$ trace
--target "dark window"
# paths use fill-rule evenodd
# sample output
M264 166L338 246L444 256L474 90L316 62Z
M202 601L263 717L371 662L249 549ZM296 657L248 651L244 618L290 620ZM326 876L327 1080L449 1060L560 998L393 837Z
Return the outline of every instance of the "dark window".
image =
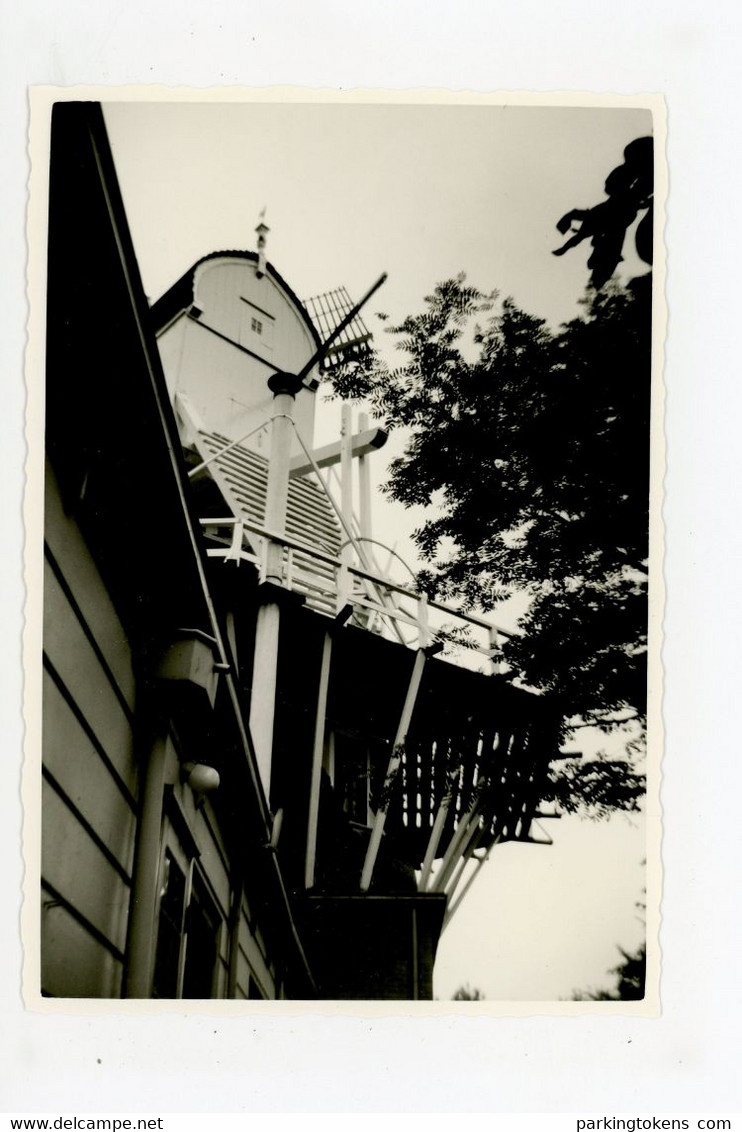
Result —
M217 959L217 946L219 922L215 911L202 885L198 876L194 874L191 898L186 917L186 954L182 998L205 999L212 997L214 972Z
M184 873L168 849L165 854L163 883L161 887L153 992L153 998L176 998L207 999L212 997L214 989L214 976L218 958L218 937L221 920L201 877L193 866L188 903L186 907L188 885ZM182 966L182 984L178 983Z
M263 1000L264 996L257 982L251 974L249 978L248 995L248 1000Z
M184 912L185 886L185 876L168 850L165 857L164 879L161 894L153 991L153 996L157 998L177 998L178 971Z

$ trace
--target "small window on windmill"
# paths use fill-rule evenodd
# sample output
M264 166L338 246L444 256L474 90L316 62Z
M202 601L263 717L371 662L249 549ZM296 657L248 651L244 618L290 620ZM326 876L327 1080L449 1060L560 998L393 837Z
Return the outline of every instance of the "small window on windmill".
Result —
M263 356L272 353L274 318L270 315L242 297L240 306L241 310L240 343L248 349Z

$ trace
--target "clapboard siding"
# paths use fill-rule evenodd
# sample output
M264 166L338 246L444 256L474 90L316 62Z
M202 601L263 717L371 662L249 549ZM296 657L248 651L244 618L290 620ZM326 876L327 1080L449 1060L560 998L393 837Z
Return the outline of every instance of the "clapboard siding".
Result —
M242 997L249 997L250 977L255 981L266 998L276 998L275 980L270 968L264 947L257 937L261 934L256 931L255 925L250 916L247 900L243 895L241 906L237 971L237 987Z
M102 759L99 752L49 675L45 671L43 688L45 719L44 766L51 773L125 870L130 873L132 868L136 817L129 792L124 790L122 781L113 775Z
M238 976L237 983L242 992L242 997L248 997L250 978L256 982L264 996L270 999L275 998L276 992L274 980L257 945L252 937L245 923L241 938L238 959Z
M46 779L42 787L42 803L44 818L42 833L42 879L50 885L75 909L120 953L124 952L129 898L129 885L93 836L80 822L75 813Z
M92 642L47 563L44 592L44 642L45 654L58 677L58 681L68 690L75 704L130 791L136 791L136 768L133 748L131 720L110 678L110 672L102 662L99 653L105 654L105 641Z
M229 909L231 905L231 892L229 876L223 855L216 840L215 829L212 824L206 821L202 811L197 811L194 829L196 840L200 850L200 864L211 886L219 904L221 914L225 921L229 919Z
M90 929L79 921L57 898L57 894L42 888L41 930L42 934L41 965L41 989L44 994L58 997L115 998L121 995L122 964L119 959L91 933Z
M78 525L63 510L52 474L47 475L44 610L42 885L48 890L42 918L42 986L46 994L109 997L120 993L135 843L138 778L132 730L135 705L135 680L125 632Z
M135 706L135 678L132 668L129 642L78 525L63 509L54 476L47 465L45 490L46 522L45 534L46 540L45 552L49 565L67 589L78 611L78 618L103 651L106 665L112 674L117 689L132 712Z

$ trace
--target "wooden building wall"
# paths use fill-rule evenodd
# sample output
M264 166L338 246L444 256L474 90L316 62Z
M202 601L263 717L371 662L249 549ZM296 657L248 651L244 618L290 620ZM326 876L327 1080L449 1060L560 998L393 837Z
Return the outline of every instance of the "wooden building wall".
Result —
M136 751L137 688L130 650L123 627L77 523L64 512L53 472L47 471L44 609L42 788L42 840L41 991L48 996L117 998L122 994L130 910L143 751ZM164 743L164 783L161 852L152 949L153 977L158 949L157 929L165 879L165 853L172 853L185 870L191 863L217 919L217 953L209 997L222 998L229 995L230 951L236 947L236 981L232 992L236 998L275 998L279 992L275 965L245 895L241 897L238 936L229 931L236 897L230 856L215 810L207 799L200 804L179 773L187 751L178 752L173 736Z
M121 989L132 874L138 791L138 774L134 746L135 681L126 636L77 524L64 513L52 473L47 475L44 610L44 675L41 992L54 996L117 997Z
M49 996L117 998L120 994L265 997L312 985L274 855L263 852L271 829L239 703L226 690L226 652L217 637L224 631L208 587L179 444L99 105L59 102L53 109L50 169L46 368L46 499L43 672L40 990ZM186 785L186 762L216 763L227 785L210 800Z

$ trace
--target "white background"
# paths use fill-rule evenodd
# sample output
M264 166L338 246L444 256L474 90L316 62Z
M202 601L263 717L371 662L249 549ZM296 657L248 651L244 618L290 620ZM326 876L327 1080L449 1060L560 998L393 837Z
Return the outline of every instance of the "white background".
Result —
M740 998L738 871L740 786L736 709L739 679L739 373L736 314L740 248L737 82L742 18L731 4L562 2L482 3L293 3L47 3L31 0L4 20L4 58L0 74L4 142L2 232L3 367L2 458L3 547L0 561L4 643L2 653L3 775L1 839L3 975L0 1026L0 1110L51 1112L296 1111L523 1112L718 1111L739 1109L738 1061ZM20 843L22 462L27 94L27 84L81 82L360 87L665 93L669 111L667 430L666 666L664 787L663 1015L659 1020L618 1018L221 1018L172 1016L41 1016L24 1012L20 997Z

